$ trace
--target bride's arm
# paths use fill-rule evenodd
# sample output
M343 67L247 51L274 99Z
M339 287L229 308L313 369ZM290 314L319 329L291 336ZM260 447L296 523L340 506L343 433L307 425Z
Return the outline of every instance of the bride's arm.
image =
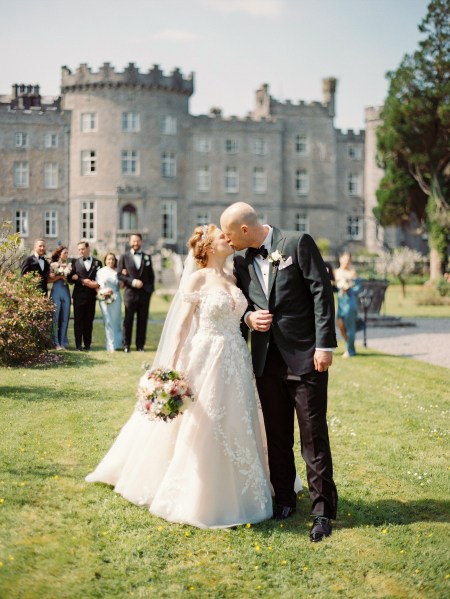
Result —
M170 367L175 369L183 347L185 343L191 328L192 320L193 319L197 302L195 303L186 303L184 304L180 315L179 326L175 335L174 352L171 361Z
M175 368L180 356L181 352L189 334L197 305L198 305L199 299L195 294L202 285L202 275L197 272L191 276L183 293L184 300L181 310L177 319L177 329L174 336L174 350L170 366L171 368Z

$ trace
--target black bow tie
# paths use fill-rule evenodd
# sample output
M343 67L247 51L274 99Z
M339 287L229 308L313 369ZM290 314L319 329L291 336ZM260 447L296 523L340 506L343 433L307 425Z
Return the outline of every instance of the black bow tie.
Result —
M83 260L85 262L91 260L91 258L89 257L84 257Z
M260 254L263 259L266 259L268 255L268 251L266 247L263 245L259 248L254 248L252 247L248 248L248 252L251 258L253 259Z
M137 251L132 253L135 255L140 256L142 255L142 252L141 251Z

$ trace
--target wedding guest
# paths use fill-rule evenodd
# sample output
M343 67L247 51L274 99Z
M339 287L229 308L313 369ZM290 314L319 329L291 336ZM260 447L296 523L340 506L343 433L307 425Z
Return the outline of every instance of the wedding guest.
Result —
M339 258L340 267L336 269L335 274L336 283L338 290L338 298L337 323L343 338L346 342L346 350L343 355L345 359L356 355L355 342L357 327L358 295L361 289L361 285L356 273L355 269L351 267L351 255L347 252L343 252Z
M107 351L111 353L122 347L121 312L121 297L120 290L121 284L118 279L117 270L118 261L114 253L110 252L104 258L105 266L98 270L96 279L100 287L97 294L105 328L106 346Z
M96 277L98 270L102 267L102 263L94 257L90 257L90 247L88 242L84 241L80 241L77 245L78 251L80 257L72 262L72 271L68 278L69 282L74 283L74 289L72 295L74 310L74 330L75 342L77 351L89 351L91 347L93 324L95 313L97 290L100 286L96 281Z
M70 309L71 301L67 278L72 269L72 265L68 260L68 248L63 245L59 245L54 251L51 257L50 269L54 276L50 296L55 306L55 310L53 319L54 333L54 342L56 350L65 350L69 346L67 334L70 314Z
M134 316L136 315L136 350L144 351L150 300L154 287L155 278L150 255L141 251L143 235L136 233L131 235L129 241L130 251L120 257L118 269L118 277L125 285L124 299L125 309L125 315L123 325L123 345L125 353L130 351Z
M28 273L37 273L40 278L37 284L38 289L42 292L43 295L47 296L48 290L47 285L48 279L53 280L53 278L50 273L50 267L49 262L45 259L46 247L46 243L44 239L36 239L34 243L34 248L33 253L24 260L21 267L21 275L23 276Z

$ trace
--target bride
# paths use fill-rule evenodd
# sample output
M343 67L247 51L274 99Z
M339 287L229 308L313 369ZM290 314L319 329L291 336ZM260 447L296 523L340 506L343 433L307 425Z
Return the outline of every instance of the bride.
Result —
M197 398L188 410L170 422L150 421L136 409L109 451L94 471L85 478L89 482L101 482L113 485L116 492L135 504L148 506L151 513L173 522L185 523L202 528L218 528L263 521L273 515L271 491L263 442L264 433L249 352L240 331L240 320L247 307L247 301L235 284L234 277L224 271L224 263L232 251L220 229L213 224L196 228L189 242L190 252L179 290L172 303L152 367L173 367L186 374Z

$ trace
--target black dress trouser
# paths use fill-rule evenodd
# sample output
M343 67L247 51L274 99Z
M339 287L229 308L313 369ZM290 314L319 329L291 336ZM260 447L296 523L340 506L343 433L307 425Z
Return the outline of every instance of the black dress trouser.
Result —
M77 349L82 347L84 341L84 347L90 350L92 339L93 324L95 313L96 300L95 297L93 299L89 299L81 303L74 301L74 328L75 344Z
M300 430L302 456L305 460L307 478L312 504L312 514L332 518L336 518L337 504L337 491L333 478L333 467L326 420L328 372L321 373L314 371L301 376L301 380L289 380L290 371L275 344L270 341L264 372L256 380L264 417L268 444L268 454L271 483L274 489L276 504L294 507L296 503L294 484L296 472L293 449L294 441L294 412L296 412Z

